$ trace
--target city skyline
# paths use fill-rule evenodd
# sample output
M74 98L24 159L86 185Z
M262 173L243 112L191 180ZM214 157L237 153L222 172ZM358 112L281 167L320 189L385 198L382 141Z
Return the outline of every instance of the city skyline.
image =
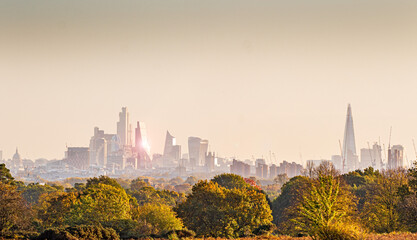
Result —
M169 130L166 131L166 134L164 146L164 150L160 152L151 152L150 150L151 146L147 143L149 142L146 136L145 123L137 121L137 126L136 130L132 129L130 122L131 122L130 115L126 107L122 107L119 113L119 120L116 127L118 134L111 133L106 135L108 139L109 148L110 150L111 141L120 141L120 147L126 146L138 148L137 141L141 139L140 135L142 134L140 129L142 129L145 142L139 145L143 146L150 156L153 154L161 154L166 155L167 144L173 144L173 146L177 146L181 149L181 144L177 144L177 139L169 133ZM340 170L345 172L364 167L363 165L363 155L368 158L369 150L365 148L360 149L368 154L361 154L360 158L356 151L356 147L354 130L352 112L351 104L348 104L344 132L343 145L339 146L343 148L343 157L340 159L345 161L345 166L342 161L340 165L336 164ZM289 160L304 165L306 162L299 162L295 160L287 159L275 159L275 155L275 152L270 151L268 157L268 154L260 156L252 156L252 158L241 158L233 156L221 156L224 157L229 157L242 160L249 159L253 160L261 158L265 160L270 164L278 164ZM190 139L197 140L205 143L206 153L207 153L208 141L197 137L190 136L186 145L190 150ZM307 161L331 160L338 153L333 153L332 157L324 157L305 159ZM406 167L411 164L412 160L405 157L402 164ZM94 129L94 136L91 138L94 139L100 128L96 126ZM90 158L96 158L95 155L91 155L95 150L91 150L92 146L90 141ZM380 156L386 167L388 167L388 158L386 159ZM126 136L125 140L121 137L114 139L116 135ZM171 151L172 146L168 146L168 152ZM274 156L274 159L271 160L271 152ZM390 134L392 138L392 129L390 129ZM386 152L391 145L387 145ZM86 146L73 146L78 147L84 148ZM178 151L180 152L173 155L177 154L181 155L181 150ZM121 122L127 123L121 126ZM378 144L378 142L374 140L374 144ZM124 145L124 142L128 142L128 145ZM190 155L190 151L188 151L186 155ZM190 158L189 161L196 161ZM103 129L100 134L104 134ZM31 159L30 157L26 157L26 159ZM133 142L133 138L137 139ZM66 147L74 147L70 146L66 145ZM360 166L358 161L362 164ZM383 144L385 148L385 143L383 143ZM389 152L385 153L389 155ZM377 157L376 153L374 157ZM369 161L367 158L365 161ZM93 160L94 163L97 160ZM201 166L202 163L198 164ZM391 143L388 139L389 143Z
M0 127L0 149L4 158L11 158L17 146L23 158L62 159L66 145L75 147L88 145L95 126L109 133L116 133L117 114L122 106L129 106L131 120L145 122L151 151L162 153L166 130L171 132L185 151L189 135L210 140L210 148L215 150L217 156L235 156L240 159L268 157L271 150L279 160L303 162L309 159L328 159L335 154L340 154L339 141L343 141L346 105L351 102L355 118L356 149L367 147L367 143L379 142L388 146L389 130L392 125L391 145L402 144L408 159L415 159L412 140L417 137L417 115L412 112L417 101L417 65L415 61L417 36L417 2L408 0L398 2L375 0L363 2L318 0L313 4L309 1L212 1L205 3L190 1L122 1L115 5L103 1L62 2L43 0L33 3L5 0L0 2L0 76L1 82L0 105L2 116Z

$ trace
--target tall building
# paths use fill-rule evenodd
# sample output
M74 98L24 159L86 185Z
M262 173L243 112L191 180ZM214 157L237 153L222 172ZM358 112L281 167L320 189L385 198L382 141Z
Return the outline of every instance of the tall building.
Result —
M393 169L400 168L404 167L404 163L403 156L404 149L402 145L395 145L388 149L388 169Z
M331 157L331 161L333 165L334 165L336 169L341 170L342 170L343 166L342 157L341 155L332 155Z
M150 147L147 139L147 135L145 123L137 121L137 126L135 130L135 151L137 155L137 164L136 166L140 168L145 168L150 167L151 162L150 157Z
M360 168L363 169L370 167L372 167L375 169L382 169L382 150L381 146L376 143L375 142L371 149L367 148L362 148L360 154L361 157Z
M94 134L91 138L89 147L90 155L90 165L102 167L106 167L108 162L108 156L113 154L118 148L114 146L119 144L117 142L117 137L113 134L105 134L103 130L100 130L97 126L94 129Z
M189 157L190 165L191 167L204 166L205 164L205 158L207 154L208 148L208 140L202 140L201 138L195 137L189 137L188 140L188 145Z
M181 157L181 147L180 145L176 145L176 140L174 136L172 136L167 130L166 137L164 151L163 157L164 159L164 165L166 166L175 165L174 161L175 162L177 162Z
M85 147L68 147L66 155L67 157L66 161L69 166L72 167L82 170L84 170L88 169L89 165L89 148Z
M344 137L343 148L343 157L342 161L344 162L344 164L342 163L342 170L343 174L345 172L352 171L358 168L358 157L356 151L356 147L354 130L352 114L350 103L348 106L346 120Z
M231 165L230 166L230 171L231 173L239 175L243 177L249 177L250 173L250 165L241 161L240 161L233 159L233 161Z
M117 122L117 135L119 139L120 143L120 146L123 148L132 146L131 130L131 126L129 118L129 114L126 107L122 107L122 112L119 113L119 122Z
M214 170L215 164L215 154L210 152L205 156L205 165L207 172L212 172Z

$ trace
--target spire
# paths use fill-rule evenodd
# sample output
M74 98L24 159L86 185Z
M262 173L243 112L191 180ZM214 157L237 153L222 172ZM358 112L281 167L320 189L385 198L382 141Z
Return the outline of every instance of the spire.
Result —
M356 165L357 160L356 147L354 130L352 113L351 106L352 105L348 104L346 120L344 136L343 151L343 156L344 163L343 170L353 170L357 167ZM347 169L344 168L347 167Z

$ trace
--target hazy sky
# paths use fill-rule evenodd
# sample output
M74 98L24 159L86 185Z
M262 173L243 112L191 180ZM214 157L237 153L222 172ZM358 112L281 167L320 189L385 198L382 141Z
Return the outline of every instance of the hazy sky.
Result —
M88 146L95 125L109 133L115 133L118 113L123 105L129 108L132 123L138 120L146 122L152 153L162 152L166 129L170 131L187 153L187 136L198 136L210 140L210 149L224 156L236 156L242 159L265 156L272 150L279 160L297 161L324 158L340 153L338 139L342 140L347 104L351 102L358 150L381 138L382 143L388 144L389 128L393 127L392 144L404 144L409 159L415 159L412 142L417 136L417 58L417 1L385 0L314 0L271 1L267 0L205 1L185 0L103 1L32 1L0 0L0 147L5 158L11 158L17 146L24 158L63 158L66 146Z

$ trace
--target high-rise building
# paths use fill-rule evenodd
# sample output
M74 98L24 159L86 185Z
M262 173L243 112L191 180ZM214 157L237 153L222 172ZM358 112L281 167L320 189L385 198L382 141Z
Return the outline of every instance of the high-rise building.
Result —
M0 162L3 162L3 153L4 152L0 151Z
M123 148L132 146L131 130L131 126L129 118L129 114L127 108L123 107L121 112L119 114L119 122L117 122L117 135L119 139L120 143L120 146Z
M343 148L343 157L342 161L345 163L342 163L342 172L344 173L350 171L352 171L358 168L358 157L356 151L356 147L354 130L352 114L350 103L348 106L346 120L344 137Z
M241 161L240 161L233 159L233 161L231 165L230 166L230 171L231 173L239 175L243 177L249 177L250 173L250 165Z
M272 164L269 169L270 169L269 172L269 177L270 179L274 179L278 174L278 166L277 166L274 164Z
M214 170L215 162L215 154L210 152L205 156L205 165L207 172L212 172Z
M199 165L202 166L205 164L205 157L207 154L208 148L208 144L209 144L208 140L201 140L200 144L199 157Z
M139 168L146 168L151 166L150 153L150 147L147 139L147 135L145 123L137 121L137 126L135 130L135 151L137 155L137 165L135 165Z
M117 142L115 134L105 134L103 130L101 130L97 127L95 127L94 130L94 134L91 138L90 141L89 149L90 153L90 165L98 166L102 167L106 167L108 162L108 156L114 153L116 149L113 145L118 144Z
M362 148L360 154L361 152L361 157L360 168L363 169L370 167L372 167L375 169L382 169L382 150L381 146L376 143L375 142L373 146L371 149L367 148Z
M181 147L180 145L176 145L176 140L174 136L172 136L167 130L166 137L164 151L163 157L164 159L164 165L167 166L171 165L175 165L175 163L174 162L179 160L181 157Z
M342 157L341 155L332 155L331 160L332 163L336 169L341 170L342 170L343 166Z
M71 167L82 170L88 169L89 165L89 148L87 147L68 147L66 155L67 156L66 163Z
M268 178L268 165L263 163L258 163L256 166L256 176L259 178L264 179Z
M208 140L202 140L201 138L195 137L190 137L189 136L188 141L189 159L191 168L192 167L203 166L205 165L205 158L207 154L208 148Z
M403 155L404 149L402 145L395 145L388 149L388 169L393 169L400 168L404 167Z

